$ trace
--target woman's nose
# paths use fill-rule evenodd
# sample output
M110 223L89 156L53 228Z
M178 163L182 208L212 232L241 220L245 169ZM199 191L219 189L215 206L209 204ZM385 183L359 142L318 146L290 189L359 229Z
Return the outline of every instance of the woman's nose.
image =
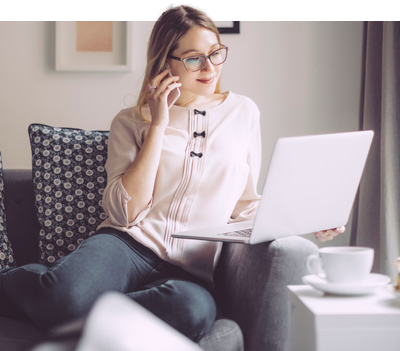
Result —
M202 69L204 71L209 71L214 70L214 65L211 63L210 58L206 58L206 61Z

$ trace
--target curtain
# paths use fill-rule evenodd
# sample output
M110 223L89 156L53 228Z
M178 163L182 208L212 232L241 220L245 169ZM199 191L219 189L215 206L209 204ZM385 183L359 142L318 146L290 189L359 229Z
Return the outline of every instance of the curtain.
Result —
M393 261L400 255L400 110L400 22L365 22L364 27L361 88L360 101L360 129L371 129L375 131L375 135L363 176L353 214L353 221L350 244L356 246L367 246L375 249L373 272L389 275L395 283L397 272Z

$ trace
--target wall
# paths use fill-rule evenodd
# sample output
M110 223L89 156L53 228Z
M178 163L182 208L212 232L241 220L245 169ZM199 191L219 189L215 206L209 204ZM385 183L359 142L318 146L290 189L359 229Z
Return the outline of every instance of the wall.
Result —
M362 39L362 22L241 22L241 35L222 35L222 42L229 47L229 57L224 67L221 90L230 90L251 97L259 106L262 118L261 122L263 141L263 159L260 187L266 173L273 146L278 137L355 130L358 126L358 113ZM85 129L108 129L112 119L119 110L134 103L143 77L147 39L154 22L135 22L133 30L134 60L134 69L131 73L58 72L54 70L55 60L55 22L0 22L1 63L0 68L0 148L5 168L30 168L30 151L27 130L29 124L35 122L56 126L73 127ZM348 233L334 244L348 243Z

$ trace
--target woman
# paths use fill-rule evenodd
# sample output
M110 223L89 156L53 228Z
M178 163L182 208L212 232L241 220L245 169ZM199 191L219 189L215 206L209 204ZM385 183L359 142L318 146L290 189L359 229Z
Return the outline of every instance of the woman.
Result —
M215 318L216 308L211 294L213 273L221 251L221 243L191 240L173 239L171 233L190 229L213 226L254 218L259 200L256 188L261 160L259 110L250 99L230 92L219 93L218 86L223 64L227 57L228 49L221 43L217 29L212 21L201 12L189 7L182 6L166 11L155 25L149 41L146 73L137 106L121 111L114 119L110 130L107 168L108 180L102 202L109 219L100 225L96 234L86 240L71 254L59 260L50 268L35 264L1 271L0 303L14 304L15 312L28 317L39 325L48 328L85 315L98 297L106 291L115 290L126 294L196 342L209 330ZM168 109L168 97L179 89L181 94L175 105ZM337 230L315 234L322 240L338 234ZM168 75L167 64L172 73Z

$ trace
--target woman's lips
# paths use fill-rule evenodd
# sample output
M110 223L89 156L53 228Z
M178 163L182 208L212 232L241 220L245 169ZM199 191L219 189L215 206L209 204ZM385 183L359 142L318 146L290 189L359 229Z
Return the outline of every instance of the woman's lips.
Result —
M197 79L197 81L199 81L201 83L206 84L210 84L214 82L215 77L210 77L212 78L207 78Z

